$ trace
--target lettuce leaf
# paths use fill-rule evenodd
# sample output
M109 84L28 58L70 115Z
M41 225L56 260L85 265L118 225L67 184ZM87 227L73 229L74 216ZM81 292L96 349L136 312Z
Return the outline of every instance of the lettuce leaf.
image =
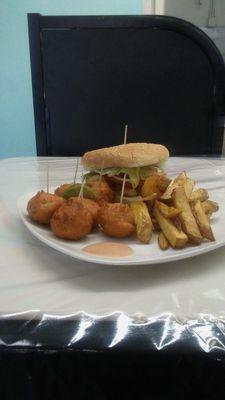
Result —
M120 175L118 174L122 173L123 168L118 167L114 167L112 168L106 168L102 170L102 174L103 175L108 175L110 177L117 175ZM101 171L101 170L96 170L94 171L100 173Z
M106 168L102 170L102 176L103 175L107 175L110 177L112 177L121 174L127 174L128 177L131 184L134 189L138 186L140 180L140 176L139 172L140 168L139 167L133 168L123 168L117 167L115 168ZM101 171L99 170L95 170L95 172L100 173Z
M138 167L135 168L125 168L123 169L127 171L122 171L125 173L129 176L130 182L134 190L139 184L140 180L140 168Z
M148 177L152 175L158 171L158 167L156 166L152 166L152 165L150 166L145 166L140 168L140 179L146 180Z
M86 182L88 182L92 180L99 180L100 177L99 174L95 173L97 172L92 171L84 174L84 179L85 177Z
M150 165L152 166L137 167L131 168L118 167L108 168L103 169L102 171L102 175L107 175L111 177L121 174L127 174L128 177L131 184L134 190L137 187L141 179L145 180L146 179L151 175L152 175L158 170L157 166ZM99 173L100 175L101 170L99 169L98 169L93 172L95 173Z

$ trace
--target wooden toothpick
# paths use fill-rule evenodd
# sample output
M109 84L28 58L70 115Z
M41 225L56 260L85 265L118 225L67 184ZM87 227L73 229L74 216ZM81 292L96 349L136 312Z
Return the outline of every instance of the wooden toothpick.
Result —
M126 172L124 175L122 187L120 199L120 205L123 201L123 197L125 188L126 178Z
M128 143L127 142L127 135L128 125L125 125L124 136L124 144Z
M47 193L49 193L49 164L47 161Z
M74 179L74 185L76 183L76 179L78 170L79 163L79 159L77 159L75 172Z
M83 190L85 182L84 173L82 176L82 182L78 197L78 199L82 199L83 197Z

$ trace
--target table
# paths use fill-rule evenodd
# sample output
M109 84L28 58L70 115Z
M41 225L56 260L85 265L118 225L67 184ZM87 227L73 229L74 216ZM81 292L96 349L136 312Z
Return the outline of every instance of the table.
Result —
M46 169L49 164L50 186L54 187L73 180L76 163L76 158L32 158L9 158L0 162L1 189L0 202L0 338L2 348L14 350L41 348L50 351L72 349L79 351L120 351L154 352L160 350L160 360L169 361L164 355L172 352L173 356L182 349L182 354L192 354L193 349L202 356L209 355L212 362L222 361L225 344L224 306L225 302L225 247L210 253L174 263L151 266L118 267L87 264L63 255L47 247L31 235L21 222L17 209L17 198L28 192L36 191L46 187ZM224 175L225 183L225 158L208 158L203 162L218 168ZM189 164L193 166L203 159L192 158ZM220 176L214 188L224 180Z

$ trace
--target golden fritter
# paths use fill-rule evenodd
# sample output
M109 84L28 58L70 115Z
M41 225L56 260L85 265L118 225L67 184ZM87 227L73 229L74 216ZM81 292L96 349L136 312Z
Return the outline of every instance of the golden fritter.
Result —
M60 186L55 190L55 194L61 197L63 197L65 190L67 190L71 185L72 187L72 183L68 184L70 183L66 183Z
M121 238L127 237L131 235L135 232L134 217L133 212L127 204L113 203L107 203L102 206L99 211L98 216L98 222L102 228L103 232L107 235L112 237Z
M48 193L43 191L39 191L37 194L30 199L27 205L27 209L29 217L40 224L43 224L48 225L53 214L65 201L62 197L56 196L58 195Z
M73 203L66 203L59 208L53 215L50 222L51 229L56 236L65 239L74 240L78 240L82 238L91 232L93 224L93 219L92 215L88 209L84 207L84 205L80 202L75 202Z
M95 192L96 194L95 201L100 204L104 203L105 202L113 202L114 198L114 193L106 181L102 180L101 181L99 180L93 181L95 180L91 180L87 182L87 185L92 188Z
M84 207L88 209L88 211L92 214L94 227L95 225L96 227L98 223L97 220L98 216L98 212L100 208L99 204L94 201L90 199L74 197L72 197L68 200L67 204L75 204L78 202L80 202Z

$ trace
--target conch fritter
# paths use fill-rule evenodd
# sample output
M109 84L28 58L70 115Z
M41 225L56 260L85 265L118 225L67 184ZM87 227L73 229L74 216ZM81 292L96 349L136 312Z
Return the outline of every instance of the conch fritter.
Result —
M43 224L48 225L53 214L65 201L62 197L56 196L58 195L48 193L43 191L39 191L37 194L30 199L27 205L27 209L29 217L40 224Z
M82 203L78 201L70 204L66 203L59 208L53 215L50 222L51 229L56 236L65 239L74 240L78 240L82 238L91 232L93 224L93 218L91 213Z
M105 234L112 237L120 238L127 237L131 235L135 232L134 217L133 212L127 204L113 203L107 203L102 206L99 211L98 216L98 222L102 229Z

